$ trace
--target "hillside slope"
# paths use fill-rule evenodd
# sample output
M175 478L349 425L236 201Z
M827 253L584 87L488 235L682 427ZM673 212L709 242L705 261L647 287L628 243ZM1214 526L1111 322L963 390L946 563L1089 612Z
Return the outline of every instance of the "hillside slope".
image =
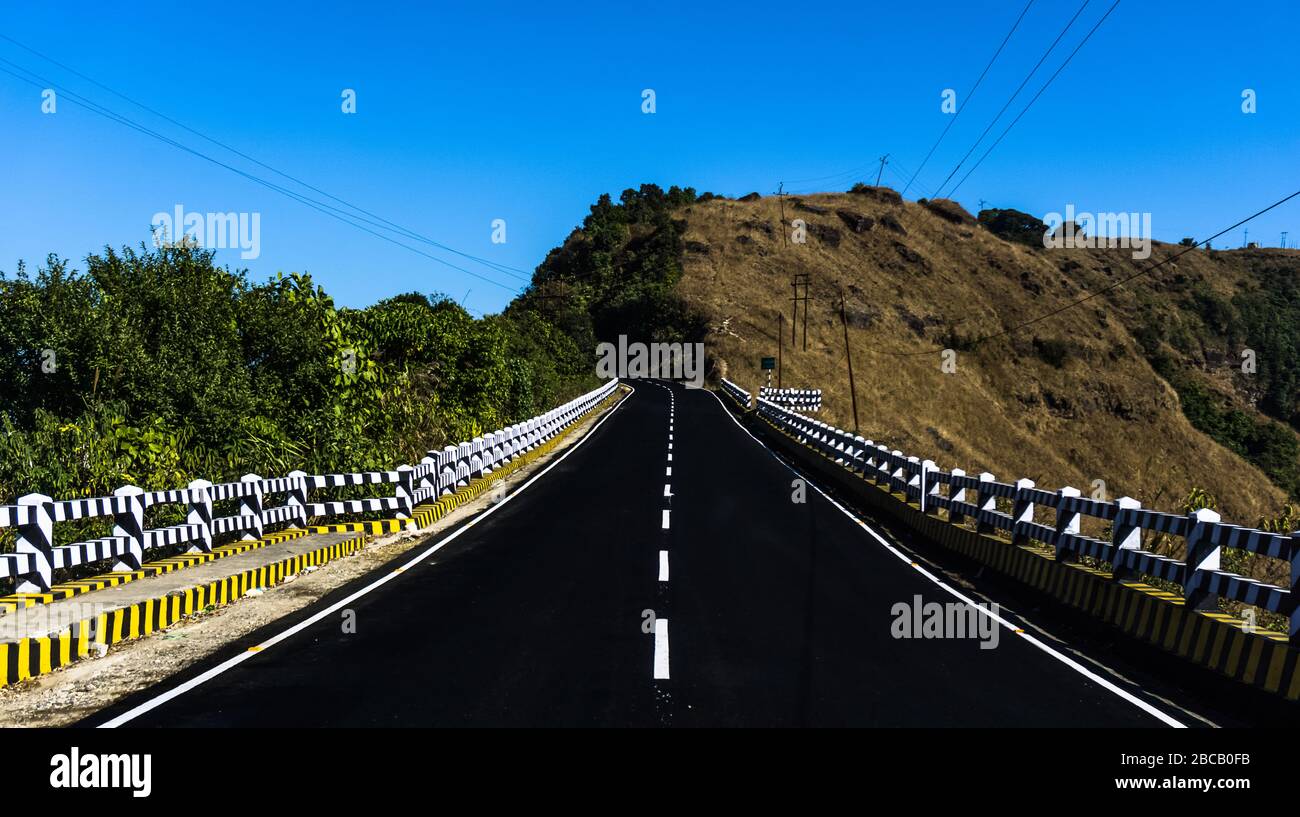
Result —
M1047 489L1069 484L1091 494L1102 479L1109 499L1129 494L1148 506L1175 511L1194 487L1213 494L1225 519L1247 524L1278 515L1294 488L1296 434L1264 413L1293 421L1289 374L1300 353L1267 310L1247 321L1253 298L1275 298L1279 285L1294 288L1300 253L1285 250L1193 251L1170 265L1017 332L975 343L1095 292L1182 248L1156 243L1150 262L1133 261L1130 250L1047 249L1000 239L955 205L947 209L899 200L891 191L868 188L859 193L695 202L673 213L685 220L683 274L675 292L708 318L707 348L718 372L752 390L765 382L759 359L777 354L778 309L785 314L782 385L824 389L824 420L849 429L852 424L838 291L845 293L862 435L969 472L990 471L1003 481L1028 476ZM802 350L802 310L797 344L790 343L791 281L796 272L810 275L807 351ZM1266 336L1271 360L1259 348L1261 376L1239 373L1245 333ZM786 220L803 219L809 228L805 245L782 240L782 206ZM956 372L941 371L941 349L956 349ZM1194 427L1189 415L1221 441Z

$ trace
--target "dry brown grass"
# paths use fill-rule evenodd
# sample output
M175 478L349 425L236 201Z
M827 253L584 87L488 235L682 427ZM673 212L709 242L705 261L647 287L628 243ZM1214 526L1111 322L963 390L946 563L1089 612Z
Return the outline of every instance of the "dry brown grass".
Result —
M1132 495L1148 506L1172 511L1194 485L1215 494L1225 519L1247 524L1280 508L1286 497L1261 471L1193 428L1180 412L1176 393L1150 368L1132 335L1139 295L1199 278L1227 294L1242 283L1232 264L1194 252L1157 272L1028 329L958 352L956 374L942 373L939 360L946 330L971 338L996 333L1081 297L1138 270L1128 250L1037 250L1004 241L975 225L954 223L915 203L893 204L860 194L803 195L800 210L786 198L785 219L803 218L810 227L806 245L784 244L777 197L748 202L715 200L683 209L692 243L679 292L713 317L708 351L728 377L752 391L764 382L759 358L777 355L777 309L786 315L782 386L824 389L823 420L849 429L852 425L838 293L845 290L862 435L950 467L991 472L1006 482L1026 475L1046 489L1070 484L1090 494L1095 480L1104 480L1110 497ZM790 344L791 276L798 271L811 274L808 350ZM1034 340L1060 343L1069 356L1059 369L1036 350ZM855 233L844 218L836 210L875 220L871 228ZM1177 248L1158 244L1151 259L1158 260ZM892 221L906 231L905 236L886 225Z

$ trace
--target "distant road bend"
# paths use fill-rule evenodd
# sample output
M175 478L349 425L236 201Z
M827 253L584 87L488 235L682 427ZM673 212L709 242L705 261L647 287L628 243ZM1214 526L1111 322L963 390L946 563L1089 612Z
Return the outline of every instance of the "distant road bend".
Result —
M1138 689L1118 685L1097 670L1003 619L996 649L970 638L906 639L891 634L896 603L960 601L962 597L810 483L805 504L792 502L792 471L736 421L713 393L655 381L635 381L636 391L556 461L469 523L261 634L256 652L244 643L95 717L91 724L118 726L431 726L435 725L584 726L1183 726L1188 716ZM339 623L345 609L355 614L356 633L345 633Z

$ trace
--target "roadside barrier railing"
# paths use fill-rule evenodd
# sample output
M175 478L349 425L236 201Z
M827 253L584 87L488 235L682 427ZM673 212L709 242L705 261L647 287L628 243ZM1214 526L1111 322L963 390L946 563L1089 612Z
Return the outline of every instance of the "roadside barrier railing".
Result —
M781 389L770 387L761 387L759 393L759 397L770 401L784 408L800 412L820 411L822 402L822 391L818 389Z
M752 399L750 393L731 381L724 379L721 382L722 390L747 409L752 408Z
M225 538L260 539L271 526L306 527L310 518L331 520L350 515L383 511L408 520L415 506L456 490L541 444L574 423L616 390L619 380L613 379L596 389L539 416L438 451L429 451L419 464L399 466L396 470L310 475L298 470L282 477L242 476L238 481L215 484L198 478L182 489L147 491L132 485L123 486L107 497L61 500L35 493L19 497L14 505L0 505L0 528L16 528L16 550L0 555L0 580L13 579L16 593L47 593L60 575L79 566L112 559L112 572L137 571L151 550L188 543L188 552L210 552L216 540ZM112 535L62 545L55 542L55 523L112 517ZM314 491L366 485L389 486L392 494L363 499L313 500ZM146 526L146 510L162 505L178 505L187 511L186 522L152 529ZM213 515L217 502L236 512L228 515Z
M1281 534L1224 523L1217 512L1203 508L1184 515L1143 508L1138 500L1128 496L1109 501L1083 497L1080 490L1069 486L1053 491L1038 488L1030 478L1000 483L991 472L971 476L961 469L940 470L934 461L904 454L760 398L755 413L801 442L837 462L853 474L916 503L924 514L946 511L948 524L973 524L980 533L1004 532L1014 545L1037 543L1052 548L1059 561L1077 561L1083 556L1111 565L1114 579L1150 576L1182 586L1185 604L1194 609L1216 611L1220 597L1288 616L1290 643L1300 645L1300 612L1295 601L1300 568L1300 531ZM1221 569L1224 548L1278 559L1290 564L1290 587L1278 586ZM1182 560L1143 549L1148 534L1182 538L1187 548ZM1099 520L1111 529L1107 537L1088 536L1081 532L1085 517Z

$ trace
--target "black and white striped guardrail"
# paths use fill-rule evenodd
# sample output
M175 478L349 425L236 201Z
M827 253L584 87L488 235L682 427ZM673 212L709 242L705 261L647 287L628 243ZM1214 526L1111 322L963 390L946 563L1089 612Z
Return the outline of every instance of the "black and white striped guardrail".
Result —
M420 463L386 471L312 475L297 470L283 477L266 478L250 473L238 481L216 484L198 478L183 489L148 491L130 485L119 488L109 497L57 501L38 493L21 496L14 505L0 505L0 528L16 529L16 547L13 553L0 554L0 579L14 579L16 593L47 593L55 581L55 572L103 560L113 560L112 571L137 571L148 551L161 547L189 543L189 552L210 552L216 539L235 535L244 540L261 538L270 525L306 526L310 517L330 519L359 513L390 512L400 519L409 519L414 507L430 499L447 494L546 441L583 416L615 390L619 380L612 379L599 388L532 419L428 454ZM113 535L62 545L55 542L54 525L63 521L112 517ZM312 491L364 485L392 485L394 495L366 499L311 501ZM186 523L159 528L146 528L145 511L151 507L170 504L188 507ZM214 503L234 503L235 514L214 517ZM267 498L279 496L284 504L272 505Z
M1080 489L1065 487L1055 491L1039 489L1031 479L1020 479L1012 483L998 482L991 472L968 476L962 469L940 470L933 460L921 460L792 411L760 397L757 414L864 479L906 496L928 514L946 511L949 524L963 525L969 518L981 532L1007 531L1015 545L1036 542L1052 547L1059 561L1076 561L1084 555L1112 565L1115 579L1146 575L1182 585L1185 603L1193 609L1214 610L1222 597L1288 616L1290 642L1300 645L1300 614L1296 593L1300 570L1300 531L1280 534L1226 524L1214 510L1199 509L1183 516L1142 508L1138 500L1123 496L1112 502L1082 497ZM1290 563L1290 587L1278 586L1220 569L1223 548L1273 557ZM1186 558L1176 559L1142 549L1145 532L1185 539ZM1109 538L1097 538L1081 533L1083 516L1110 523ZM1043 510L1052 512L1052 523L1041 522Z
M822 393L820 389L780 389L769 387L761 387L759 397L785 408L802 413L821 411Z

